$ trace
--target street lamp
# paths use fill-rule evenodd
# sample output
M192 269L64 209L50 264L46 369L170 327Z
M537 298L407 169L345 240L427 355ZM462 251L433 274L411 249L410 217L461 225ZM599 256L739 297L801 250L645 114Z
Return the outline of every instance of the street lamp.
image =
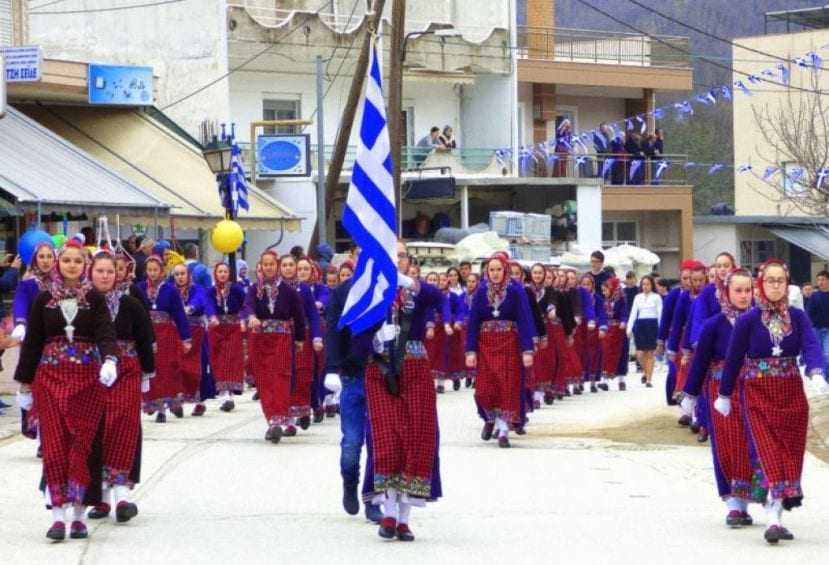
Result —
M401 47L401 61L405 62L408 41L412 38L430 35L435 35L439 37L451 37L459 35L459 32L455 29L453 24L447 23L433 23L428 30L422 31L415 31L407 33L404 38Z
M223 206L225 210L225 219L234 221L234 207L231 192L230 174L233 170L232 157L235 128L235 124L231 124L231 136L226 136L225 131L225 124L222 124L222 134L221 139L214 135L210 143L205 146L202 152L209 167L216 177ZM236 252L228 252L228 264L230 271L231 282L236 282Z

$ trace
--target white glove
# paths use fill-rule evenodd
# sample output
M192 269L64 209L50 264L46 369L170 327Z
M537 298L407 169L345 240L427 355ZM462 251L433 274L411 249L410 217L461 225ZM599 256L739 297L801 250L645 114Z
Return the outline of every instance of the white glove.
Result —
M26 333L26 324L17 324L14 328L10 336L14 339L21 342L24 340Z
M16 402L18 406L22 409L27 411L31 410L33 403L33 398L31 392L24 392L18 391L16 397Z
M829 393L829 384L823 376L818 374L811 377L811 382L813 390L818 394L821 395Z
M589 321L587 325L588 329L593 330L596 328L596 322L591 320L592 321Z
M324 379L324 387L331 391L336 395L342 390L342 385L340 377L337 373L327 373Z
M407 288L405 289L411 288L414 284L414 279L405 275L399 272L397 276L398 280L398 287Z
M103 364L99 372L99 380L105 387L111 387L117 379L117 372L116 363L111 359L107 359Z
M149 379L142 379L141 383L141 387L140 389L142 394L144 394L149 393L150 389L150 384L151 384Z
M684 414L693 414L695 407L697 403L697 398L691 395L685 394L680 404Z
M727 397L719 396L715 402L714 405L715 410L725 417L729 416L731 412L731 400Z

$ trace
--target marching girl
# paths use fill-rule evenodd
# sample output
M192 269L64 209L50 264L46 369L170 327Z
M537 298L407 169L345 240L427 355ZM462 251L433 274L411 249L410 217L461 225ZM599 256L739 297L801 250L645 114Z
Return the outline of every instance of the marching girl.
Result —
M208 297L208 289L193 283L189 269L183 264L178 264L173 269L172 274L176 289L179 294L189 324L192 346L182 357L179 364L179 370L184 402L196 402L191 416L202 416L206 410L204 400L215 397L215 385L212 377L207 370L207 360L209 348L206 330L206 320L216 315L212 302Z
M659 329L656 354L657 357L664 355L666 346L670 333L674 314L679 297L683 291L690 288L690 276L692 263L688 260L684 260L680 266L680 283L674 288L664 297L663 302L662 316L659 323ZM677 364L671 359L666 359L668 367L668 372L666 380L666 403L670 406L678 404L674 398L674 391L676 383Z
M150 305L143 291L139 288L135 282L135 260L124 251L119 251L114 254L116 273L115 287L121 292L136 299L149 311Z
M724 290L726 278L737 266L734 258L729 252L722 252L715 258L715 262L712 268L715 274L713 283L709 283L702 289L693 309L690 329L689 342L693 349L700 338L702 326L706 320L720 312L722 307L727 301Z
M497 434L499 447L510 448L509 435L510 428L520 424L521 402L522 393L520 375L521 367L530 368L533 364L533 339L535 329L524 305L523 290L509 281L507 272L508 262L502 254L496 254L487 263L487 283L477 290L470 311L465 349L467 366L477 370L475 398L485 415L485 422L481 435L483 440L489 440L495 430Z
M583 381L590 383L589 390L595 394L601 387L604 391L608 389L606 384L597 385L602 373L602 341L606 335L608 324L604 303L602 296L594 292L592 275L587 274L581 277L580 291L583 304L591 304L594 317L585 316L582 320L578 330L580 355L582 360L583 376Z
M452 334L451 326L452 320L444 320L441 312L431 310L428 315L425 346L429 360L433 380L437 383L436 388L437 393L441 394L445 392L444 382L446 378L446 337ZM440 290L446 294L446 289L440 287L440 278L437 272L429 272L424 282Z
M213 274L214 286L206 292L212 314L209 319L208 328L209 357L211 370L215 381L216 390L223 399L220 409L226 413L235 409L234 394L241 394L244 390L245 369L242 324L240 313L244 304L245 288L242 282L230 282L230 266L224 262L219 262L214 267Z
M249 267L246 261L241 259L237 259L236 263L237 271L237 282L241 284L245 290L251 285L251 281L249 277Z
M547 326L549 346L551 350L552 370L552 381L550 389L545 392L544 400L546 404L552 404L555 397L561 401L565 395L569 395L568 386L570 376L568 372L573 363L572 337L577 325L575 319L571 302L567 293L563 290L566 278L561 271L549 270L552 275L552 286L548 289L551 294L550 302L554 308L547 315Z
M651 381L655 362L655 352L657 345L658 327L662 314L662 297L656 292L654 278L647 274L640 280L640 292L636 294L631 306L627 326L628 336L633 336L636 347L636 355L643 370L643 378L645 386L649 388L653 386Z
M807 372L821 393L828 387L823 372L823 356L810 320L803 311L788 304L789 273L785 264L778 260L769 260L760 267L758 278L759 295L758 305L737 319L726 355L719 391L719 397L714 404L715 411L727 418L742 418L747 424L748 433L759 460L759 466L769 490L766 507L769 524L764 536L768 543L775 544L780 540L790 540L794 537L781 523L781 512L800 506L802 502L801 476L806 443L809 409L798 364L798 356L803 355ZM738 378L743 386L739 398L741 409L738 413L731 404Z
M608 322L608 331L601 343L602 351L602 373L605 381L619 377L618 391L626 391L625 376L618 374L619 360L623 352L626 335L627 320L628 316L626 303L619 279L615 277L611 277L602 284L602 292L604 299L604 307Z
M301 282L297 275L297 260L291 255L283 255L279 262L281 278L284 283L296 292L301 300L305 323L303 333L297 333L295 339L304 343L302 348L295 353L293 375L291 384L290 405L291 421L284 430L284 436L291 437L296 435L296 423L303 431L309 428L311 420L311 398L314 376L315 354L323 351L323 341L321 336L319 311L310 287L307 283Z
M297 291L279 278L279 257L275 251L267 250L260 257L257 272L257 280L248 290L243 311L243 317L247 323L250 355L253 362L253 370L261 405L268 427L265 439L277 444L283 436L282 426L293 425L290 411L291 387L294 353L301 353L305 334L305 318L302 301Z
M531 288L525 282L527 277L523 268L517 261L512 260L508 262L510 276L512 283L523 290L526 301L524 308L529 312L535 330L533 335L534 353L536 357L541 348L547 348L546 327L543 314L536 301ZM534 361L532 369L523 368L521 372L522 391L521 416L521 424L515 427L516 434L525 435L525 425L528 420L526 414L535 410L534 395L536 388L536 380L535 371L537 367L537 361Z
M346 259L340 266L338 273L338 278L340 284L348 280L353 276L354 268L354 264Z
M446 373L453 383L453 390L458 391L460 388L462 379L466 376L464 349L464 321L462 317L464 313L464 290L461 284L461 277L460 270L454 266L447 270L447 291L452 315L453 333L447 336L445 343L447 365L446 366Z
M189 352L192 348L190 328L180 296L172 283L166 282L163 267L163 260L155 254L147 258L145 265L146 280L139 282L139 287L144 293L150 304L150 315L156 340L156 375L150 382L150 390L144 393L144 411L150 414L156 413L156 423L166 423L166 411L168 407L176 417L183 417L183 412L180 401L181 383L179 372L180 361L183 353Z
M153 347L155 339L151 320L140 298L128 295L119 285L115 256L106 251L95 254L90 265L90 276L93 288L104 296L109 315L114 325L118 348L118 378L105 394L105 405L101 460L102 466L102 499L88 515L92 519L103 518L109 515L113 495L117 522L126 522L138 514L137 506L129 500L129 494L138 478L136 468L140 466L135 459L140 457L141 427L141 394L148 391L155 372L155 361Z
M713 316L704 323L685 386L682 403L686 412L693 413L698 399L705 396L712 405L718 396L724 361L736 319L750 309L753 295L751 274L746 271L738 270L729 274L722 287L725 302L720 313ZM710 417L711 423L710 435L715 474L719 495L726 503L728 510L725 523L732 528L752 525L753 521L746 509L749 502L765 502L765 491L758 500L758 484L752 484L753 467L750 460L743 417L724 417L715 411ZM734 384L737 394L733 396L732 409L737 415L742 413L742 384L739 380Z
M474 386L476 370L466 366L465 357L465 349L466 337L468 330L468 318L474 296L480 285L480 275L470 272L465 279L464 291L459 301L459 307L455 319L455 326L461 328L455 332L461 334L460 345L461 354L464 355L465 379L465 387L468 388Z
M39 293L47 289L57 260L52 243L39 243L35 249L27 269L27 273L15 289L12 311L15 326L10 336L21 343L25 337L27 320L31 307ZM37 429L34 411L26 410L21 410L21 430L24 436L35 440L37 436ZM40 446L37 454L41 453Z
M19 403L21 408L30 409L33 400L37 405L39 425L43 448L43 467L52 508L53 524L45 535L56 542L65 539L67 517L71 518L70 537L77 540L88 537L83 500L90 478L87 461L105 406L106 387L112 386L118 378L117 361L118 351L113 324L104 298L91 287L86 277L86 263L84 254L79 241L70 240L59 253L57 270L47 289L37 295L30 312L15 378L20 384Z
M541 263L536 263L530 269L530 282L527 288L531 292L532 304L542 318L544 340L540 340L532 370L534 377L532 395L533 409L539 409L543 400L545 400L545 392L552 389L556 358L556 344L553 339L553 319L555 319L557 307L553 289L546 285L547 271ZM548 404L552 404L552 395L550 398Z
M338 271L336 267L331 264L327 269L325 275L325 283L329 290L332 291L340 284L339 281Z
M303 257L297 261L297 277L301 283L305 283L310 289L320 321L320 336L326 336L325 313L330 297L330 289L322 281L322 273L319 265L308 257ZM324 340L323 341L323 348L318 352L314 352L313 380L311 390L311 405L314 423L321 423L325 417L324 408L330 404L335 412L337 408L337 396L323 386L325 361Z
M568 267L561 270L564 278L563 287L570 303L576 325L571 339L567 341L566 356L566 371L568 386L574 395L581 395L583 391L583 376L580 344L581 340L579 333L582 320L593 318L593 300L582 301L582 290L578 284L577 271L573 268Z
M677 373L676 384L673 392L674 400L678 399L679 394L684 388L690 366L690 351L682 351L682 344L686 337L686 327L694 301L701 291L706 281L706 267L700 262L695 260L688 263L690 275L689 282L689 288L680 294L675 307L668 342L666 346L666 356L677 364ZM687 413L680 406L682 414L678 422L680 425L687 426L691 425L693 420L693 414Z

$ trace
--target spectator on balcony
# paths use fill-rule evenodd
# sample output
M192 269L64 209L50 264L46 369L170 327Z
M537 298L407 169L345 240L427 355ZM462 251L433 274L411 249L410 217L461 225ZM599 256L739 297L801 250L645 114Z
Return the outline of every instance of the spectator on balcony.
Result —
M627 169L627 157L625 151L625 135L621 132L617 132L611 137L610 146L610 152L614 160L610 173L611 177L611 184L616 185L625 184L625 176Z
M645 154L642 145L641 135L634 131L628 133L624 147L626 153L628 157L628 167L626 175L627 184L635 185L639 185L643 184L644 178Z
M660 183L660 178L658 178L658 173L659 163L664 159L664 130L658 129L652 134L648 134L644 146L644 151L650 163L649 166L651 184L656 185Z
M457 145L452 126L446 125L444 128L442 133L439 138L440 147L444 148L448 150L456 149Z
M431 127L429 135L423 137L417 142L414 156L414 160L417 165L421 165L426 159L429 154L435 149L441 146L440 138L441 132L437 126Z
M553 177L563 177L567 176L569 154L572 152L572 142L573 138L572 129L572 125L569 119L564 119L558 126L556 134L555 153L558 158L555 163L553 173Z
M613 136L612 131L606 123L602 122L599 126L598 129L593 131L593 143L595 152L597 156L597 169L598 175L602 175L605 161L611 154L611 141Z

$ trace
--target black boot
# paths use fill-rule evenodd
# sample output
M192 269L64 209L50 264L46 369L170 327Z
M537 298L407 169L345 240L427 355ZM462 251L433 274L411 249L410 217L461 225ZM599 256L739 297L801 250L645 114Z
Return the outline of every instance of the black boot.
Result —
M343 483L343 495L342 502L344 510L350 515L355 515L359 513L360 508L357 490L358 492L358 484Z

